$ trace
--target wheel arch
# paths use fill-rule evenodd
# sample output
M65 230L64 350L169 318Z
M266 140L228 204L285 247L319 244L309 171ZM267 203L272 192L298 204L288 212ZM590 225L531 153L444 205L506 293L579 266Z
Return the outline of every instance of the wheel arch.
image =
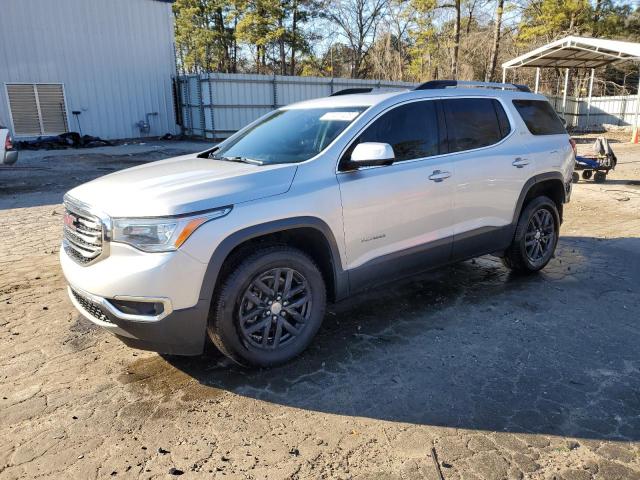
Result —
M348 296L348 282L347 273L343 270L338 246L332 231L324 221L316 217L296 217L268 222L243 229L231 234L220 243L213 253L209 261L201 288L200 299L212 301L213 294L225 272L225 268L232 269L233 265L226 262L245 249L249 249L259 244L274 243L281 243L298 248L310 256L318 265L327 284L327 292L330 300L335 301Z
M519 196L513 218L513 225L517 224L519 218L523 210L532 199L542 195L549 197L556 205L561 223L563 218L563 206L567 199L567 194L562 176L560 172L547 172L549 173L540 174L530 178L525 184Z

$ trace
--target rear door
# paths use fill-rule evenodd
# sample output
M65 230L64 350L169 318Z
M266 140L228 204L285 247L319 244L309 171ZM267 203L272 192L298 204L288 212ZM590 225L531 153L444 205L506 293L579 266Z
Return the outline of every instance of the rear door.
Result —
M369 124L344 154L338 176L342 200L344 228L350 281L355 288L383 282L393 277L446 263L450 259L452 230L451 217L453 184L450 164L446 156L440 155L444 138L440 129L435 100L420 100L394 106ZM391 165L350 171L345 164L356 144L362 142L381 142L390 144L394 150L396 161Z
M450 161L453 169L454 188L453 225L454 235L453 260L459 260L499 250L510 243L514 208L524 185L534 172L534 163L529 151L515 133L513 119L509 119L508 111L498 99L486 97L464 98L442 99L446 122Z
M567 180L570 175L569 169L573 167L574 156L572 147L565 127L549 102L543 99L516 99L512 102L515 109L524 122L530 134L528 146L531 152L531 157L536 160L536 174L563 171L563 175Z

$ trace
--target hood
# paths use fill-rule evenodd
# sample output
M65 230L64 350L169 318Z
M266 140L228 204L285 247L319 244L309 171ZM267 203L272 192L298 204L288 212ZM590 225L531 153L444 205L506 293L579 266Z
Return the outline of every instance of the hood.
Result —
M112 217L147 217L185 214L249 201L285 193L292 183L297 167L293 164L266 165L262 166L203 158L198 158L195 154L150 163L116 172L81 185L69 191L68 195Z

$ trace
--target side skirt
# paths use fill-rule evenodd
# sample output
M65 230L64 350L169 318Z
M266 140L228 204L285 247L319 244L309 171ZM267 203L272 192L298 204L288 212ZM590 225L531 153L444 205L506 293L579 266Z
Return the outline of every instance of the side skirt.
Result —
M508 248L512 241L515 233L516 224L512 224L502 227L485 227L454 236L454 241L451 262L453 263L488 254L501 252Z
M515 230L515 223L502 227L487 227L471 231L454 237L450 237L387 255L370 261L359 267L348 270L350 288L349 293L353 294L366 289L382 285L403 278L486 254L501 252L511 244Z

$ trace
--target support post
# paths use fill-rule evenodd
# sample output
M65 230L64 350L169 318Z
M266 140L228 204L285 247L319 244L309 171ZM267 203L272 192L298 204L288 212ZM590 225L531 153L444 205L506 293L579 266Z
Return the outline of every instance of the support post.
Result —
M540 67L537 67L536 69L535 88L535 93L538 93L539 91L540 70Z
M277 77L275 73L274 72L272 79L272 90L273 110L277 109L278 105L277 92Z
M206 127L205 112L203 92L203 82L207 80L204 74L201 75L198 75L197 93L198 97L198 102L200 123L201 137L206 139Z
M506 68L503 67L502 83L506 83Z
M636 106L634 118L634 122L631 142L637 144L639 140L638 138L639 134L638 127L638 122L640 111L640 77L639 75L638 89L636 97Z
M563 95L562 106L563 118L566 123L566 107L568 90L569 72L569 68L565 68L565 75L564 86Z
M588 98L587 108L586 123L586 129L589 129L590 125L590 116L591 110L592 96L594 79L594 75L595 69L593 68L592 67L591 72L589 85Z
M215 140L215 129L214 110L214 106L213 91L211 73L208 73L207 76L208 89L209 99L209 110L211 126L211 138Z

